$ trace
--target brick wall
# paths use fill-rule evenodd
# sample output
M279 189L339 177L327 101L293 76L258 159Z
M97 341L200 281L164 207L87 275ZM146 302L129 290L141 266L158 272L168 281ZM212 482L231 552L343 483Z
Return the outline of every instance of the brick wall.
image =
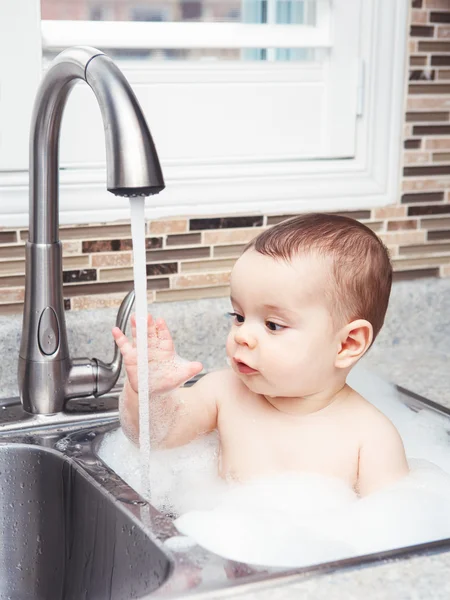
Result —
M409 46L410 75L404 131L404 169L401 193L395 205L343 213L362 221L375 231L390 249L396 279L450 276L450 0L412 0L412 19ZM176 218L147 223L147 265L149 301L168 301L223 296L228 295L228 281L232 265L246 243L264 228L282 220L288 215L264 216L257 215L239 216L225 216L208 218ZM119 305L124 293L132 287L132 268L131 237L129 222L60 228L63 242L64 293L66 309L70 310ZM20 313L22 309L24 294L24 242L28 236L26 230L0 229L0 314Z

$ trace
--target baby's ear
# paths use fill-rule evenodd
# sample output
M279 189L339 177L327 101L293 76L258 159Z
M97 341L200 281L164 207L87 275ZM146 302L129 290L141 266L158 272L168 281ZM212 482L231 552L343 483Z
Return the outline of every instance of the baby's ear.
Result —
M373 329L371 324L367 320L359 319L350 323L343 327L339 333L339 350L335 362L335 367L345 369L350 368L363 356L370 346L373 338Z

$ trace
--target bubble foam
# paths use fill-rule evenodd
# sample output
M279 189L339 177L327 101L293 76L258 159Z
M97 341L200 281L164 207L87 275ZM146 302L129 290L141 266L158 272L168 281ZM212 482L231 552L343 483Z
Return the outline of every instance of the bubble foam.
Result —
M225 482L218 477L218 437L216 431L183 447L167 450L152 451L150 470L151 501L160 510L178 517L174 522L179 532L209 551L229 559L249 564L276 567L300 567L375 552L404 547L450 537L450 479L449 418L431 411L415 412L401 402L396 388L359 366L351 374L349 384L380 410L394 423L403 439L411 471L408 476L395 484L361 499L343 482L337 479L306 473L298 474L286 473L241 484ZM139 451L125 436L120 429L106 436L100 450L100 457L130 485L140 492Z

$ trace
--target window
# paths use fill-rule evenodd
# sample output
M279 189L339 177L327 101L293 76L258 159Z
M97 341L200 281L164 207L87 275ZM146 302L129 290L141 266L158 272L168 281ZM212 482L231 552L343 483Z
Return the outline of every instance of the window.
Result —
M133 87L145 113L162 162L167 190L148 201L148 216L240 212L270 212L368 207L395 201L398 186L408 0L230 0L124 1L113 3L41 0L48 3L40 21L37 0L15 0L14 6L0 5L0 50L3 56L19 53L12 66L0 65L0 211L5 226L27 223L26 179L29 118L38 80L49 59L66 46L85 44L98 47L114 58ZM96 222L128 217L128 206L105 191L104 142L101 118L92 93L86 85L76 85L69 98L62 124L60 189L62 222ZM17 41L13 35L15 20L20 20L20 28L30 33ZM82 5L86 11L67 17L68 6ZM17 61L22 60L21 77L17 77ZM96 21L104 16L116 20ZM4 98L2 89L10 91Z

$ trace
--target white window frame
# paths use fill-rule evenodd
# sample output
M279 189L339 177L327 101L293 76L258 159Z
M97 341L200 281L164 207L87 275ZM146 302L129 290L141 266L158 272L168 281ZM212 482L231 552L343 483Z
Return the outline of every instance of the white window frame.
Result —
M361 31L358 64L360 82L357 99L356 152L354 157L343 160L288 160L262 164L223 162L219 164L163 164L167 188L163 193L148 200L146 209L148 218L164 216L259 213L275 214L314 210L351 210L385 205L397 202L401 172L402 128L403 124L409 1L405 0L363 0L359 17ZM62 171L60 175L60 192L65 207L61 214L61 223L101 222L129 218L128 205L105 191L105 172L102 166L93 164L93 168L75 171ZM269 25L210 24L214 33L208 42L222 48L232 29L237 44L252 47L261 40L247 36L260 36L281 47L301 47L300 38L292 39L291 26ZM0 226L26 226L28 215L24 208L28 178L26 169L0 172ZM123 67L124 73L131 80L151 76L170 78L178 72L178 76L229 77L226 65L220 70L215 66L186 65L182 68L170 65L155 65L144 71ZM168 45L166 27L170 28L182 47L186 47L185 35L190 37L198 24L137 23L121 24L129 48L131 43L125 30L131 27L138 39L138 30L149 25L156 26L153 46ZM346 36L349 15L338 10L332 31L325 18L318 29L302 26L306 46L313 42L307 36L313 37L315 46L326 47L340 35ZM101 31L106 32L105 24L94 22L89 32L83 24L83 35L72 22L73 39L64 37L67 45L86 43L107 47L107 39L94 43ZM274 81L295 71L295 66L288 63L258 64L259 73ZM56 48L63 43L58 37L69 33L49 22L42 22L43 46ZM18 40L7 28L3 43L12 56L27 35ZM25 82L29 70L30 92L35 82L35 67L22 60L20 79ZM244 64L233 67L233 76L245 77L255 66ZM25 15L26 6L36 5L36 0L15 0L14 5ZM198 47L205 47L209 33L200 32L195 32ZM331 101L338 103L342 80L336 79ZM345 51L333 58L337 61L348 61ZM117 47L117 39L109 30L110 43ZM345 5L347 0L333 0L334 5ZM27 24L31 31L33 18L29 16ZM5 68L0 67L0 83ZM35 39L31 40L37 46L42 42ZM24 113L23 123L30 115Z

